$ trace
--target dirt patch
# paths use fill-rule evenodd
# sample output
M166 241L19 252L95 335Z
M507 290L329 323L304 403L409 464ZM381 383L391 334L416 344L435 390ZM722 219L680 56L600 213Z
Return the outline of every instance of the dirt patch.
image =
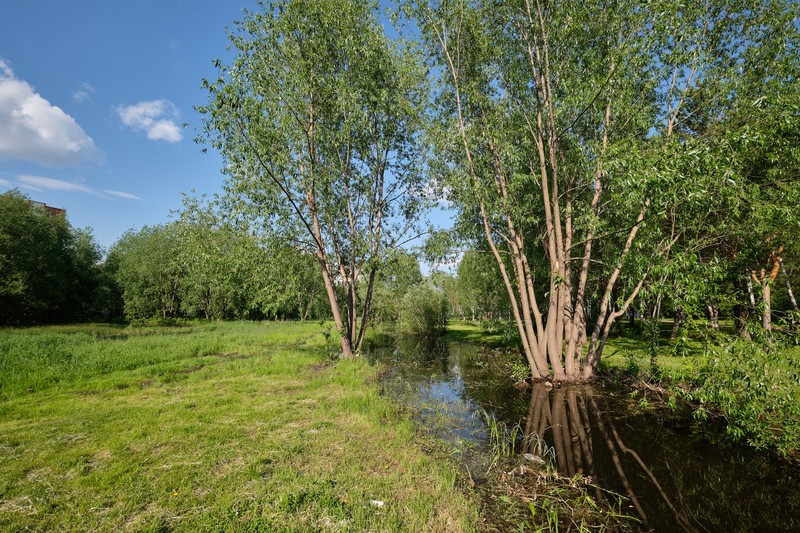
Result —
M34 515L38 512L30 496L21 496L8 500L0 499L0 512L19 513L30 515Z
M315 364L310 366L310 369L312 373L319 373L331 367L331 363L329 362L323 362L321 363Z

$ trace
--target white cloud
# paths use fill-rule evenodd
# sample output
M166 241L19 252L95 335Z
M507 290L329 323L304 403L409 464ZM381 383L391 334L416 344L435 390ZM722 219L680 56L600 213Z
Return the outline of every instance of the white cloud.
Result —
M37 176L25 175L20 175L17 180L24 186L38 191L45 190L54 190L68 192L84 192L93 193L93 190L85 186L78 184L61 180Z
M74 100L79 103L89 102L93 102L92 96L96 91L90 83L86 82L81 83L79 88L75 90L72 94Z
M109 195L114 196L121 198L135 200L142 200L142 198L133 194L125 192L104 189L103 192Z
M109 200L113 197L131 200L142 200L141 198L133 194L125 192L112 190L105 190L99 191L93 188L83 184L39 176L29 175L20 175L13 181L0 179L0 185L6 186L17 187L38 192L54 191L63 192L76 192L89 194Z
M173 143L181 141L182 137L181 129L175 121L179 118L178 108L168 100L163 99L151 101L144 101L133 105L117 107L117 112L124 124L137 131L145 131L149 140L161 140Z
M23 160L50 166L71 166L86 162L99 162L102 158L102 154L91 139L71 116L39 95L27 82L16 78L9 64L0 57L0 159Z

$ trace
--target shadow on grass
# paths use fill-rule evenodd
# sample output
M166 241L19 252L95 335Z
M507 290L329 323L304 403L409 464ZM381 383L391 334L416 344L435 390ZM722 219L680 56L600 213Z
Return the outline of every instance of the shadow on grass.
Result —
M516 335L511 335L502 331L485 331L478 325L467 321L455 320L449 322L445 333L443 339L450 342L459 342L479 344L494 348L517 349L519 346L519 341Z

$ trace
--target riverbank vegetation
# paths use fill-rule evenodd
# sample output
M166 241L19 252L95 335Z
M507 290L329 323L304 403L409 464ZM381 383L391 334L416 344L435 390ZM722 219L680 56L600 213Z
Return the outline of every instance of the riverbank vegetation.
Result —
M668 402L688 401L698 419L722 420L730 438L795 459L800 449L797 286L800 188L799 3L786 0L742 2L582 2L398 1L389 18L380 16L377 4L350 0L264 0L231 29L231 64L215 61L219 76L201 82L208 95L199 142L223 155L226 179L217 198L187 198L175 222L128 231L107 252L100 249L88 229L77 229L15 190L0 195L0 324L20 326L103 320L117 325L2 331L0 410L20 439L3 443L8 477L2 504L31 526L76 505L88 528L125 524L136 510L148 526L223 515L211 496L195 486L185 508L177 475L198 476L212 489L222 483L197 470L234 462L242 491L279 490L277 500L227 501L221 524L256 515L270 528L284 513L300 527L320 528L320 519L380 528L385 524L445 524L456 514L432 515L426 499L444 487L432 480L418 508L372 505L345 483L341 498L327 465L310 472L331 483L274 489L281 477L244 478L253 460L295 469L308 446L293 433L286 454L236 457L232 442L202 431L213 420L254 448L259 437L237 431L258 408L249 394L280 397L307 406L314 436L328 430L340 441L351 431L376 435L374 406L409 435L413 433L369 387L354 393L370 372L359 363L330 363L322 354L332 341L346 360L360 355L371 326L436 336L449 318L463 320L446 335L503 346L518 356L505 370L519 382L580 383L622 371ZM320 323L321 339L301 343L270 325L262 331L215 320L300 320L287 328L303 338ZM320 391L326 379L347 389L331 408L346 421L352 408L357 426L340 428L312 407L331 404ZM161 484L152 460L163 447L178 454L174 491ZM132 494L90 504L84 492L118 483L133 482ZM88 405L98 410L105 433L145 439L150 448L106 440L89 423ZM216 379L233 388L242 416L212 396ZM436 204L448 208L455 225L438 231L425 217ZM36 469L27 442L45 442L46 469ZM181 453L181 434L203 451L198 465ZM48 500L47 486L75 492L62 502ZM275 419L289 426L289 404L277 403ZM137 417L156 434L122 426ZM389 468L393 476L411 475L418 467ZM169 412L173 401L193 424ZM134 479L133 463L145 473Z
M649 333L645 338L632 331L609 342L610 355L605 366L607 372L621 375L644 395L674 407L680 402L687 402L693 407L695 419L718 423L731 439L757 449L773 452L796 463L800 459L800 411L797 406L800 395L800 364L797 359L800 353L794 331L777 332L765 343L744 340L735 335L733 322L722 323L723 333L717 332L709 336L708 324L698 330L687 329L680 338L671 339L672 323L664 321L660 325L661 334L656 337Z

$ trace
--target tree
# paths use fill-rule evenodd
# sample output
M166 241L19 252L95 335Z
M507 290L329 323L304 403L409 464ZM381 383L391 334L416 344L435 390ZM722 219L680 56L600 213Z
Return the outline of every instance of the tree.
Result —
M447 300L443 290L428 283L422 283L412 287L406 292L401 301L399 323L413 334L423 336L434 336L444 331L446 327L448 315Z
M54 215L45 209L32 203L15 189L0 195L0 323L22 323L82 320L90 317L94 312L93 299L99 283L99 268L100 250L90 231L72 228L63 214Z
M415 256L403 249L395 249L385 259L377 275L373 292L373 303L371 313L372 322L395 323L400 320L401 305L404 297L409 290L424 281L421 272L419 262Z
M748 93L741 69L756 58L768 64L785 63L796 50L795 4L786 1L681 3L668 0L642 5L636 2L566 4L544 0L505 2L455 0L435 3L406 2L406 12L415 19L427 50L432 72L439 73L434 112L439 121L431 134L439 161L434 163L463 218L478 227L500 270L525 355L534 379L583 380L595 375L612 325L621 317L654 275L712 245L711 233L700 230L712 223L731 189L725 180L736 165L724 150L730 129L711 127ZM586 324L590 310L594 324ZM779 91L788 91L778 80Z
M116 242L110 251L107 261L116 266L116 281L121 290L124 302L125 315L128 319L175 318L181 315L181 296L184 278L184 266L180 260L181 246L179 229L176 223L159 226L146 226L138 231L129 230Z
M189 316L199 316L209 320L246 317L257 308L256 296L263 269L268 260L268 255L258 241L243 230L227 222L215 212L213 204L185 195L183 211L176 226L178 237L177 261L180 265L181 278L180 285L181 311Z
M210 104L199 109L204 116L206 138L225 157L227 178L226 191L233 215L259 220L264 231L314 255L319 266L334 322L340 336L343 355L349 358L359 351L366 329L375 277L383 257L411 236L412 229L423 205L421 176L417 162L416 113L421 92L417 90L421 74L414 57L390 43L376 19L374 3L351 0L282 0L260 3L260 12L247 13L230 40L238 55L231 67L219 65L220 75L216 81L203 83L210 94ZM344 313L337 294L337 286L342 289ZM367 286L360 299L359 285L364 280Z
M330 318L324 284L319 272L319 267L314 255L306 250L288 246L283 240L274 238L264 244L265 261L255 266L254 277L255 303L257 307L265 316L275 318L291 318L303 320L310 318Z
M469 311L469 315L472 320L494 318L499 318L501 315L507 317L509 310L507 293L501 281L497 264L490 253L468 251L463 256L458 266L456 287L460 296L460 300L465 312Z

